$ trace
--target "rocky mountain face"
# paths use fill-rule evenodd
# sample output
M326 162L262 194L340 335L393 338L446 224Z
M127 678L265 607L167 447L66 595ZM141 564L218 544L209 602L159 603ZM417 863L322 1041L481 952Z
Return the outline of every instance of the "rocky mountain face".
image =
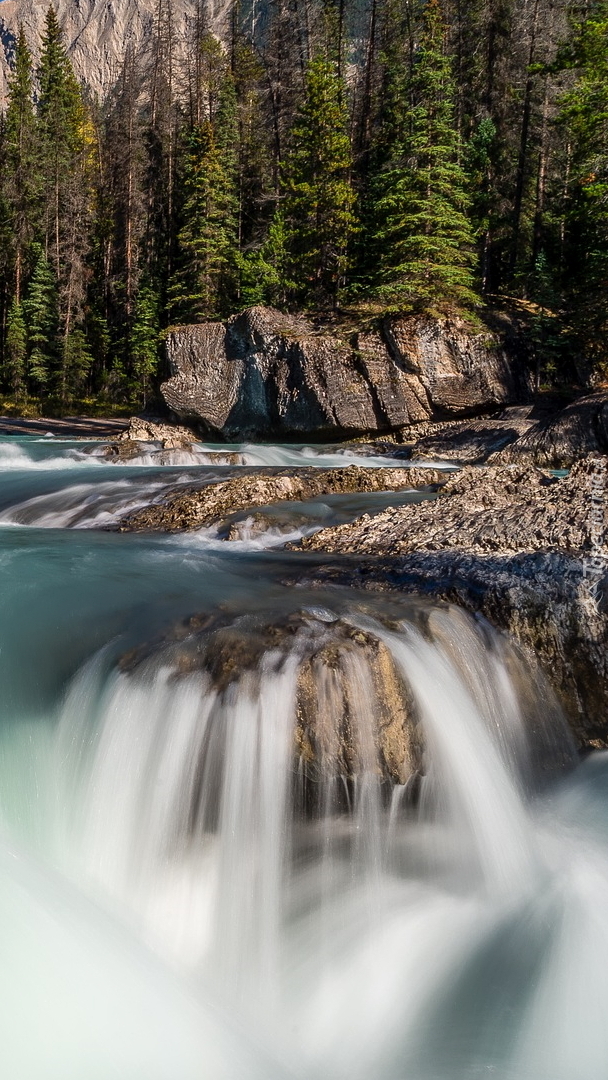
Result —
M96 94L102 95L110 89L119 74L127 44L146 50L151 42L155 16L159 9L159 0L53 0L77 76ZM35 58L39 55L39 45L50 0L0 0L0 105L5 99L9 74L20 23L24 26L28 42ZM173 30L177 55L184 51L197 10L197 0L172 0ZM224 24L228 7L227 0L210 0L208 8L212 26L219 31Z
M475 331L464 320L418 316L385 320L379 329L355 334L346 340L329 331L319 330L305 319L258 306L226 322L178 327L166 339L171 377L161 388L168 407L177 415L196 420L206 433L225 439L301 437L336 438L398 431L410 424L440 418L466 416L521 400L529 391L522 364L509 353L500 334Z

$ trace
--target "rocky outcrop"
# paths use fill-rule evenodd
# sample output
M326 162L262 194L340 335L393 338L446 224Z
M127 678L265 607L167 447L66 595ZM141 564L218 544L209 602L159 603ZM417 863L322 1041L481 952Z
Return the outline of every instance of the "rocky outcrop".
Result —
M302 542L304 548L346 555L356 553L356 567L348 559L315 572L316 583L345 584L423 594L454 603L482 616L514 637L540 664L564 708L581 747L608 747L608 550L606 546L606 503L608 499L608 472L604 458L589 458L577 463L568 477L558 480L530 466L501 466L482 471L470 468L447 482L435 503L391 508L373 519L322 531ZM297 581L307 580L300 565Z
M385 320L378 331L358 333L348 339L320 330L302 317L287 316L269 308L252 308L224 324L213 323L175 328L166 339L171 378L160 387L167 404L178 416L197 420L210 435L228 440L246 438L340 438L397 431L409 424L444 417L465 416L520 400L526 392L526 378L509 358L498 335L474 330L464 320L421 316Z
M377 554L388 551L401 554L417 551L437 551L450 548L479 553L506 554L543 551L558 551L591 556L594 547L593 522L590 514L595 476L605 485L603 464L595 459L585 459L575 466L568 477L559 480L530 465L493 466L483 470L468 468L450 477L442 487L437 501L422 505L391 508L371 520L364 517L357 522L328 529L302 541L303 546L316 550Z
M444 482L446 473L430 469L371 469L352 466L344 469L325 469L309 468L294 470L285 469L240 475L225 481L197 487L183 487L167 496L160 502L135 511L123 518L117 526L119 531L162 531L173 532L215 525L221 530L228 527L228 519L236 513L285 501L299 501L325 495L355 492L399 491L431 486Z
M205 692L234 700L241 687L250 698L259 696L259 682L270 670L278 671L287 663L295 664L296 684L293 735L294 772L306 781L302 794L309 807L324 780L352 780L364 772L372 772L386 782L404 784L422 769L422 741L412 695L385 644L374 634L333 613L306 609L279 616L275 614L236 618L222 610L190 618L158 642L126 654L121 661L122 670L135 676L145 674L159 663L173 670L175 679L205 675Z
M528 460L542 466L555 468L568 467L580 458L589 454L608 454L608 393L604 391L578 399L552 417L540 421L505 449L489 460L505 462Z
M404 442L408 444L407 448L397 452L418 459L452 460L464 464L479 464L487 461L489 457L514 444L535 426L538 408L530 405L508 407L497 414L479 419L469 419L465 421L428 425L429 430L418 432L415 427L403 433Z
M190 449L196 438L196 433L190 428L180 425L167 423L160 420L150 420L143 417L134 416L129 419L128 425L119 437L119 442L159 443L162 450L183 449Z

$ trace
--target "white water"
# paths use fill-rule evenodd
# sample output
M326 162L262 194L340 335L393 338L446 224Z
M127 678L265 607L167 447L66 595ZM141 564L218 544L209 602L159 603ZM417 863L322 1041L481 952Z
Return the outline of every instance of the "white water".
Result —
M606 988L608 951L608 860L605 845L571 829L569 799L534 798L534 783L521 765L530 760L525 719L500 649L458 612L433 615L431 641L408 622L395 632L364 619L387 643L413 692L428 748L419 811L399 807L398 788L388 809L374 772L375 753L363 671L352 669L359 708L357 723L369 768L355 789L352 817L330 814L307 822L292 817L295 669L298 653L266 655L259 675L245 674L219 696L204 672L175 679L170 652L151 659L131 674L116 672L106 650L87 664L72 682L54 731L29 729L2 741L2 760L13 764L36 748L35 798L22 774L18 803L38 806L40 821L26 829L61 871L61 884L19 857L17 880L9 865L5 900L9 923L26 895L19 919L28 941L34 940L35 969L65 959L65 983L54 1010L73 1017L82 965L93 964L93 985L87 982L84 1035L54 1051L68 1071L98 1036L92 1012L105 1008L121 1033L119 1076L279 1077L287 1054L296 1076L321 1078L474 1077L489 1070L493 1076L556 1080L602 1076L608 1045L593 996ZM232 1064L240 1043L226 1045L223 1025L208 1009L212 999L245 1031L255 1031L275 1064L257 1067L255 1057ZM172 989L130 938L88 908L86 896L113 913L149 949L189 981ZM526 938L537 921L544 928L537 944L543 976L527 973ZM142 1046L138 1026L159 1007L168 1010L150 1045ZM548 727L544 755L567 753L563 729ZM498 966L488 986L473 974L485 952ZM444 1010L468 1014L462 1031L439 1020ZM11 806L5 790L5 815L18 833L22 812ZM501 1019L507 1030L487 1049L488 1031ZM514 978L512 967L522 967L518 992L500 985ZM491 1016L488 1030L473 1021L477 1007ZM53 1076L39 1056L31 1076ZM492 687L485 682L492 667L501 676ZM516 1005L502 1013L508 989ZM588 1014L598 1020L591 1034L585 1025ZM501 937L512 936L506 957ZM39 921L46 922L41 951Z
M111 465L118 468L143 467L226 466L316 467L320 468L358 466L407 468L414 465L418 467L454 469L453 463L426 461L417 462L370 452L369 448L361 447L360 451L340 445L323 447L266 445L245 443L233 445L194 443L191 450L179 449L163 450L160 443L142 444L142 454L124 458L106 456L106 444L80 443L73 440L49 439L27 439L0 442L0 470L54 470L88 466L95 467Z
M296 554L262 554L231 543L222 554L208 551L210 538L152 539L78 531L79 512L101 519L134 493L127 474L111 482L104 471L98 490L64 479L21 529L0 527L0 1058L7 1080L474 1080L602 1080L608 1073L608 755L596 754L579 768L558 710L537 678L487 626L451 609L331 592L290 591L279 584ZM158 645L177 618L219 609L238 628L260 609L266 622L306 608L312 633L330 639L337 614L385 642L412 696L425 741L424 775L390 791L379 781L371 672L354 653L346 653L350 728L363 769L355 781L334 776L319 784L315 806L305 816L301 797L305 768L295 754L296 674L304 639L295 633L289 648L269 646L254 670L234 646L235 677L222 690L206 660L189 668L175 645ZM5 507L45 498L34 468L29 480L0 476ZM160 471L142 476L135 497L147 497L176 479ZM117 663L128 648L156 641L133 667ZM330 667L317 686L320 701L333 701L336 689Z

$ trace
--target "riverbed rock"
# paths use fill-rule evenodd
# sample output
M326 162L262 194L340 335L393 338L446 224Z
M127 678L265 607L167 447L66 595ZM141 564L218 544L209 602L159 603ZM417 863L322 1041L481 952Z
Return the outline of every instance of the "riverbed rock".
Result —
M292 744L295 774L305 782L300 794L310 806L324 781L351 781L366 771L389 783L405 784L423 769L423 744L413 698L388 649L376 634L332 612L303 609L284 614L233 617L227 609L192 617L169 632L159 642L124 655L120 665L123 671L137 677L160 663L171 668L176 679L204 674L205 693L215 692L221 700L233 700L240 690L253 697L259 694L261 681L270 672L279 672L288 664L295 665L295 692Z
M304 540L301 548L343 556L354 555L356 562L346 559L310 573L318 584L332 583L417 593L448 601L485 616L493 625L511 634L540 665L560 700L581 747L608 747L608 550L606 546L606 504L608 500L608 470L605 457L591 457L578 462L566 478L557 479L530 465L495 466L484 470L469 468L449 480L434 503L392 508L373 518L326 530ZM299 566L298 579L311 583Z
M235 513L286 501L299 501L332 494L356 492L399 491L439 485L445 481L446 473L439 470L419 468L364 468L355 465L340 469L320 469L314 468L269 470L249 472L218 483L181 487L158 502L128 514L118 524L117 531L162 531L173 532L222 524Z
M493 462L506 462L527 460L539 465L558 469L568 467L585 455L594 454L608 454L608 392L603 391L576 400L553 416L539 420L535 425L504 449L500 449L495 455L488 459Z
M442 424L428 425L431 430L420 432L414 428L407 433L411 440L406 437L404 441L408 442L408 456L417 459L449 460L464 464L481 464L495 454L514 444L535 427L538 407L530 405L509 407L492 416Z
M330 328L318 327L302 316L287 315L270 308L255 307L226 322L176 327L167 336L167 353L172 377L160 387L167 405L178 416L195 420L213 437L229 440L248 438L338 438L395 431L409 424L444 417L470 416L487 409L522 400L530 390L522 363L507 353L502 337L489 330L478 330L459 317L433 318L425 315L384 319L378 329L342 335Z
M127 442L144 443L150 442L159 443L163 450L180 449L190 449L197 438L195 431L191 428L182 425L166 423L160 420L149 420L145 418L134 416L129 419L128 426L119 436L119 444Z

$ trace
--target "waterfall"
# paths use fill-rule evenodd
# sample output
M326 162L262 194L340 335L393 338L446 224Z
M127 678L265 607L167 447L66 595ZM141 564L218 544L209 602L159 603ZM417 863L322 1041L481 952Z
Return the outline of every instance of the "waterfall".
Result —
M214 999L279 1058L290 1056L300 1077L468 1077L477 1049L474 1037L466 1048L466 1070L437 1060L438 1046L451 1045L452 1026L420 1050L420 1033L436 1010L451 1008L470 967L506 933L527 934L529 920L541 922L536 942L554 976L532 993L539 1028L547 1030L546 1014L572 1007L561 950L572 951L542 924L552 904L555 846L544 808L548 769L557 777L574 764L573 750L556 705L530 712L529 684L536 676L497 634L453 608L418 609L395 621L358 606L353 609L305 608L284 614L218 615L180 625L164 637L116 658L116 645L95 655L73 679L47 750L49 795L44 804L52 820L50 847L79 903L100 903L119 920L114 936L136 928L136 937L195 990L197 1008ZM506 1080L517 1058L542 1078L545 1057L562 1077L556 1056L530 1037L524 1018L509 1016L508 1047L495 1067ZM400 732L387 737L384 695L400 697ZM72 937L73 903L53 900L61 924L69 916ZM603 883L608 866L604 850L598 872ZM254 1063L236 1076L257 1076ZM180 1063L176 1077L192 1075ZM213 1046L224 1046L214 1029Z
M12 464L0 484L0 677L4 693L0 724L0 1057L9 1080L435 1080L595 1080L606 1075L608 970L608 755L598 753L580 763L560 709L534 663L484 621L451 606L392 594L282 584L314 564L294 552L258 551L243 525L239 540L224 545L208 536L136 536L86 529L188 481L187 466L118 467L76 446L49 439L4 448ZM256 449L267 460L309 456L303 447ZM200 483L218 479L227 461L205 464Z

